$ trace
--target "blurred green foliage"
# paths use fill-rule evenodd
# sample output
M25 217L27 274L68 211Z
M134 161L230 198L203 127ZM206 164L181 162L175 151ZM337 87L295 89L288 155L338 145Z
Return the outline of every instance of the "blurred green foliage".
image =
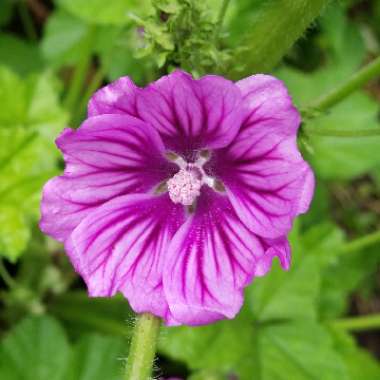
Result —
M3 280L0 286L1 309L0 380L75 380L120 379L133 317L126 301L121 296L110 299L90 299L64 256L60 245L42 236L37 227L42 184L62 171L62 164L53 140L67 124L76 128L84 114L88 97L103 83L128 74L137 84L144 85L179 66L197 76L210 72L236 76L243 72L254 72L257 59L255 49L264 38L260 33L264 14L274 26L287 17L273 7L285 6L282 0L231 0L221 26L219 22L220 0L118 0L105 3L100 0L68 0L44 1L0 0L0 255L6 263L0 270ZM374 355L380 355L379 335L361 336L360 342L336 321L348 315L379 312L379 282L380 244L365 245L360 249L347 249L352 239L360 239L380 227L380 136L335 138L311 132L329 130L339 131L380 128L379 117L380 83L375 81L317 118L305 119L298 143L317 174L317 192L310 212L302 218L292 231L293 265L289 272L282 271L277 264L266 277L256 279L246 291L245 305L237 319L203 327L163 328L160 340L157 376L176 376L198 380L226 379L301 380L374 380L380 378L380 366ZM351 0L332 3L309 28L280 64L270 69L287 84L296 104L303 109L316 99L344 81L364 64L380 52L380 1Z

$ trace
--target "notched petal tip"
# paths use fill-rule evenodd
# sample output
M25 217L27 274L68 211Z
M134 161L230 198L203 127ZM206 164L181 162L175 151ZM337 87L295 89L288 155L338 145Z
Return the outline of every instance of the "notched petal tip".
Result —
M258 260L256 263L255 269L254 276L260 277L264 276L271 270L273 263L273 259L277 257L283 270L289 270L291 263L291 248L288 241L286 237L283 237L278 239L273 240L267 239L262 239L262 244L266 247L265 252Z

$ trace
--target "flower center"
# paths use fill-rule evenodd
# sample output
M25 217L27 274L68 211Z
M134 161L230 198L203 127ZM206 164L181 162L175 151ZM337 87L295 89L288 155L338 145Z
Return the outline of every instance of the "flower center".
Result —
M171 200L175 203L180 203L186 206L191 206L200 194L201 187L204 185L211 187L218 191L220 190L217 185L219 181L211 177L204 171L203 166L208 160L209 156L208 154L204 155L200 154L196 161L191 163L186 162L183 158L173 153L169 153L167 157L178 165L180 169L175 175L166 182L166 186Z
M171 178L167 182L167 186L170 199L175 203L180 203L186 206L192 205L194 201L200 194L200 189L202 185L202 177L201 173L198 173L196 169L188 168L190 169L181 169Z

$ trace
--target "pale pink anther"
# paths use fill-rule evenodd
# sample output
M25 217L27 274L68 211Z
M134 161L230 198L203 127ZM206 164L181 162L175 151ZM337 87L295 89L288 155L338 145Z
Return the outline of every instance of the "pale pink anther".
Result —
M167 186L170 199L175 203L180 203L183 205L188 206L192 205L195 200L200 194L200 189L202 185L202 181L199 177L195 171L191 170L184 169L180 169L180 171L167 181Z

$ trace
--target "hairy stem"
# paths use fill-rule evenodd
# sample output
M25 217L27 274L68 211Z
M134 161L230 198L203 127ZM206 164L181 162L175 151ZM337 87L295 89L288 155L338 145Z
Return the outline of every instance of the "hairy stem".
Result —
M380 56L379 56L350 77L347 81L334 89L330 92L318 99L309 106L306 110L306 115L308 109L318 111L325 111L343 100L355 91L371 80L377 77L380 77Z
M345 330L352 331L362 331L367 330L380 329L380 313L369 315L354 317L344 318L338 319L328 323L333 327Z
M155 356L157 342L159 333L160 323L160 319L148 313L138 315L133 335L126 367L125 380L146 380L151 378L153 361Z
M249 31L243 39L241 45L250 48L241 51L236 58L236 62L245 64L243 70L233 68L230 76L234 79L238 79L245 76L260 72L267 72L273 69L274 67L288 51L297 39L300 38L306 29L321 12L329 0L294 0L290 1L278 0L268 0L263 1L253 25L246 25Z

